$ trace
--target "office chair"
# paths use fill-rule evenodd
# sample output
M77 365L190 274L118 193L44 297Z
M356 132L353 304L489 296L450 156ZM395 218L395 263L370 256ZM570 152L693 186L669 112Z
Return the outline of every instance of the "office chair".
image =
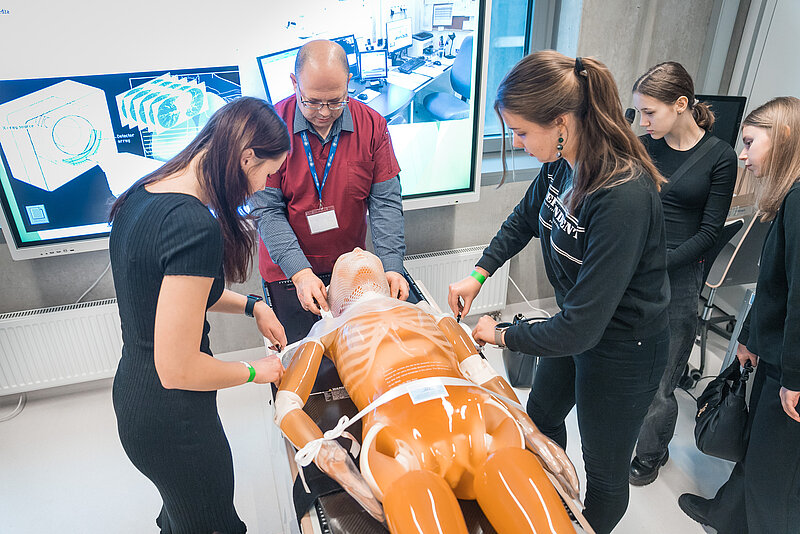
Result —
M471 35L464 38L458 51L450 71L450 81L453 89L461 98L451 93L437 92L426 95L423 101L423 107L437 120L449 120L469 118L470 107L466 100L469 98L471 89L472 69L472 57L473 39Z
M704 372L708 330L712 331L728 338L733 330L736 316L728 314L713 316L714 310L721 311L713 304L719 287L756 283L758 276L759 263L764 240L771 223L761 223L756 215L751 220L741 237L735 244L728 242L739 230L734 227L742 228L743 220L732 221L725 226L715 247L721 242L715 259L707 269L705 285L709 288L709 293L699 318L700 344L700 361L699 370L691 372L693 379L696 372L698 377ZM724 330L717 325L727 322L730 329ZM724 240L727 234L729 240Z

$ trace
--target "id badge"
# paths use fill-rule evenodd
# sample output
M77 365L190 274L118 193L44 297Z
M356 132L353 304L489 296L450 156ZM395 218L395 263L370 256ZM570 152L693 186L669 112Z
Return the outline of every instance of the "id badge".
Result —
M311 235L316 234L339 228L335 210L333 206L323 207L305 212L306 215Z

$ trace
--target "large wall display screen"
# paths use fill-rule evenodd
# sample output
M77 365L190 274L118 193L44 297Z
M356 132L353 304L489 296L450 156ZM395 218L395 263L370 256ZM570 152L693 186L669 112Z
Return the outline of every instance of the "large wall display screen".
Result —
M227 102L242 95L238 67L217 67L99 75L0 81L0 199L3 216L2 227L13 257L19 259L83 250L101 249L107 245L109 210L115 199L138 179L157 168L187 145L207 122L211 114Z
M273 104L296 93L291 80L299 47L310 40L325 38L340 41L347 35L345 48L349 58L359 58L358 63L348 60L352 77L348 87L348 100L365 104L385 117L401 169L400 176L405 208L410 209L478 200L483 129L485 54L485 33L488 26L488 1L449 3L447 16L434 13L432 2L421 0L409 1L402 10L382 0L364 0L359 2L325 3L324 16L311 17L305 4L290 4L283 7L288 24L271 32L255 62L259 68L266 98Z

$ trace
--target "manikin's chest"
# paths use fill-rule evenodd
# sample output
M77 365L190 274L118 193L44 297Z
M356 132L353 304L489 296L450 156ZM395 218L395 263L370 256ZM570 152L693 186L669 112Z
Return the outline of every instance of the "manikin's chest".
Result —
M428 314L405 308L397 308L389 310L366 314L348 321L340 330L330 348L330 352L343 383L356 405L362 408L382 393L398 385L409 381L432 376L459 376L458 366L452 346Z

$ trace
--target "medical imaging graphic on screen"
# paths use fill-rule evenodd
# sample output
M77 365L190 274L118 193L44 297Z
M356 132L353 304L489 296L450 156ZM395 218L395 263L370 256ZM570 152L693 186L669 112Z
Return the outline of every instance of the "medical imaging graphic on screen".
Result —
M209 68L42 79L0 81L0 187L7 240L18 248L105 234L109 231L108 212L113 201L133 183L175 155L192 140L214 112L227 102L242 95L237 67Z

